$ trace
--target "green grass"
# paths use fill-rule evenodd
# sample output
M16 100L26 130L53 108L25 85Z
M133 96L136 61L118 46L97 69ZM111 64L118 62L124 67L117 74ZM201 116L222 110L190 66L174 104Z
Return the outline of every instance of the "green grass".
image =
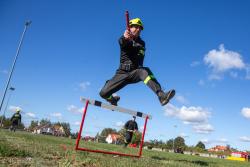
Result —
M109 155L96 153L92 153L81 151L74 151L75 144L75 140L65 138L42 135L36 135L25 132L10 132L6 130L0 130L0 166L69 166L100 167L162 167L166 166L171 167L233 167L245 167L250 166L250 163L246 162L241 162L195 156L148 150L143 150L143 154L142 158L120 157L114 157L113 155ZM120 146L112 145L101 143L85 142L81 141L81 147L87 147L92 149L107 150L111 150L113 151L133 154L137 154L137 150L130 148L124 149Z

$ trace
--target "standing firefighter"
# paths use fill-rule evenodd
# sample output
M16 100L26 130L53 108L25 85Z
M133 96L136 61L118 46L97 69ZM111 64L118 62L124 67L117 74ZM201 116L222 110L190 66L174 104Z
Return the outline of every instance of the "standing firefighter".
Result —
M15 131L18 126L19 124L20 126L21 120L21 116L20 112L21 110L20 109L16 109L16 113L12 115L14 116L11 117L11 120L12 124L10 130L15 132Z
M100 96L105 99L113 105L117 105L117 103L121 98L118 96L113 96L112 94L118 91L124 87L129 84L136 83L142 81L157 95L162 106L167 104L171 98L173 98L175 94L175 90L173 89L166 92L163 91L160 85L151 71L148 67L144 67L143 64L145 53L145 42L141 39L140 34L144 28L141 19L136 18L129 21L129 25L122 36L119 38L120 52L120 64L115 74L111 79L106 82L104 86L100 92Z
M125 136L125 141L124 139L125 144L124 147L128 147L126 146L131 142L133 135L134 132L138 131L138 126L136 120L135 122L136 118L137 117L133 116L133 120L131 120L127 121L125 125L124 124L125 131L126 129Z

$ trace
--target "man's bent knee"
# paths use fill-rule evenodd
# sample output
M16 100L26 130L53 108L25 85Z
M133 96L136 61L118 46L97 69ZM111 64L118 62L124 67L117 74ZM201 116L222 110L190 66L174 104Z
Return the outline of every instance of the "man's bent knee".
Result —
M102 89L99 93L99 95L103 98L107 98L107 93Z

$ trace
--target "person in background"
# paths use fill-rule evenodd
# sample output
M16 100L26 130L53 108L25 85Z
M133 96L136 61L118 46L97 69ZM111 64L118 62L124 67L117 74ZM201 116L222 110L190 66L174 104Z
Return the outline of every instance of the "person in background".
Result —
M133 116L133 120L131 120L127 121L125 125L124 124L124 129L126 130L125 134L125 138L124 143L125 141L124 147L128 147L126 146L131 142L133 135L134 132L138 131L138 126L136 120L135 122L136 118L137 117Z
M19 109L16 109L16 114L15 112L11 118L12 125L11 126L10 130L15 132L15 131L19 124L20 126L21 122L21 113L20 115L21 109L17 108Z

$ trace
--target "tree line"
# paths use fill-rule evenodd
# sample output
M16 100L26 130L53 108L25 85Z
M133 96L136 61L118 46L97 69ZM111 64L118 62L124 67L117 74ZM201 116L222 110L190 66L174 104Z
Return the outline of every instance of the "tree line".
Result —
M32 120L31 122L27 129L29 131L33 131L36 127L45 125L54 126L59 125L57 126L62 126L64 130L65 134L65 137L69 137L71 134L70 130L71 132L70 124L66 122L59 122L53 123L48 119L41 119L40 121L36 120L38 121ZM3 120L2 124L2 128L9 129L11 127L12 123L10 119L11 118L7 118L4 116L0 116L0 120ZM17 129L22 130L26 129L25 128L24 124L22 122L18 125Z

